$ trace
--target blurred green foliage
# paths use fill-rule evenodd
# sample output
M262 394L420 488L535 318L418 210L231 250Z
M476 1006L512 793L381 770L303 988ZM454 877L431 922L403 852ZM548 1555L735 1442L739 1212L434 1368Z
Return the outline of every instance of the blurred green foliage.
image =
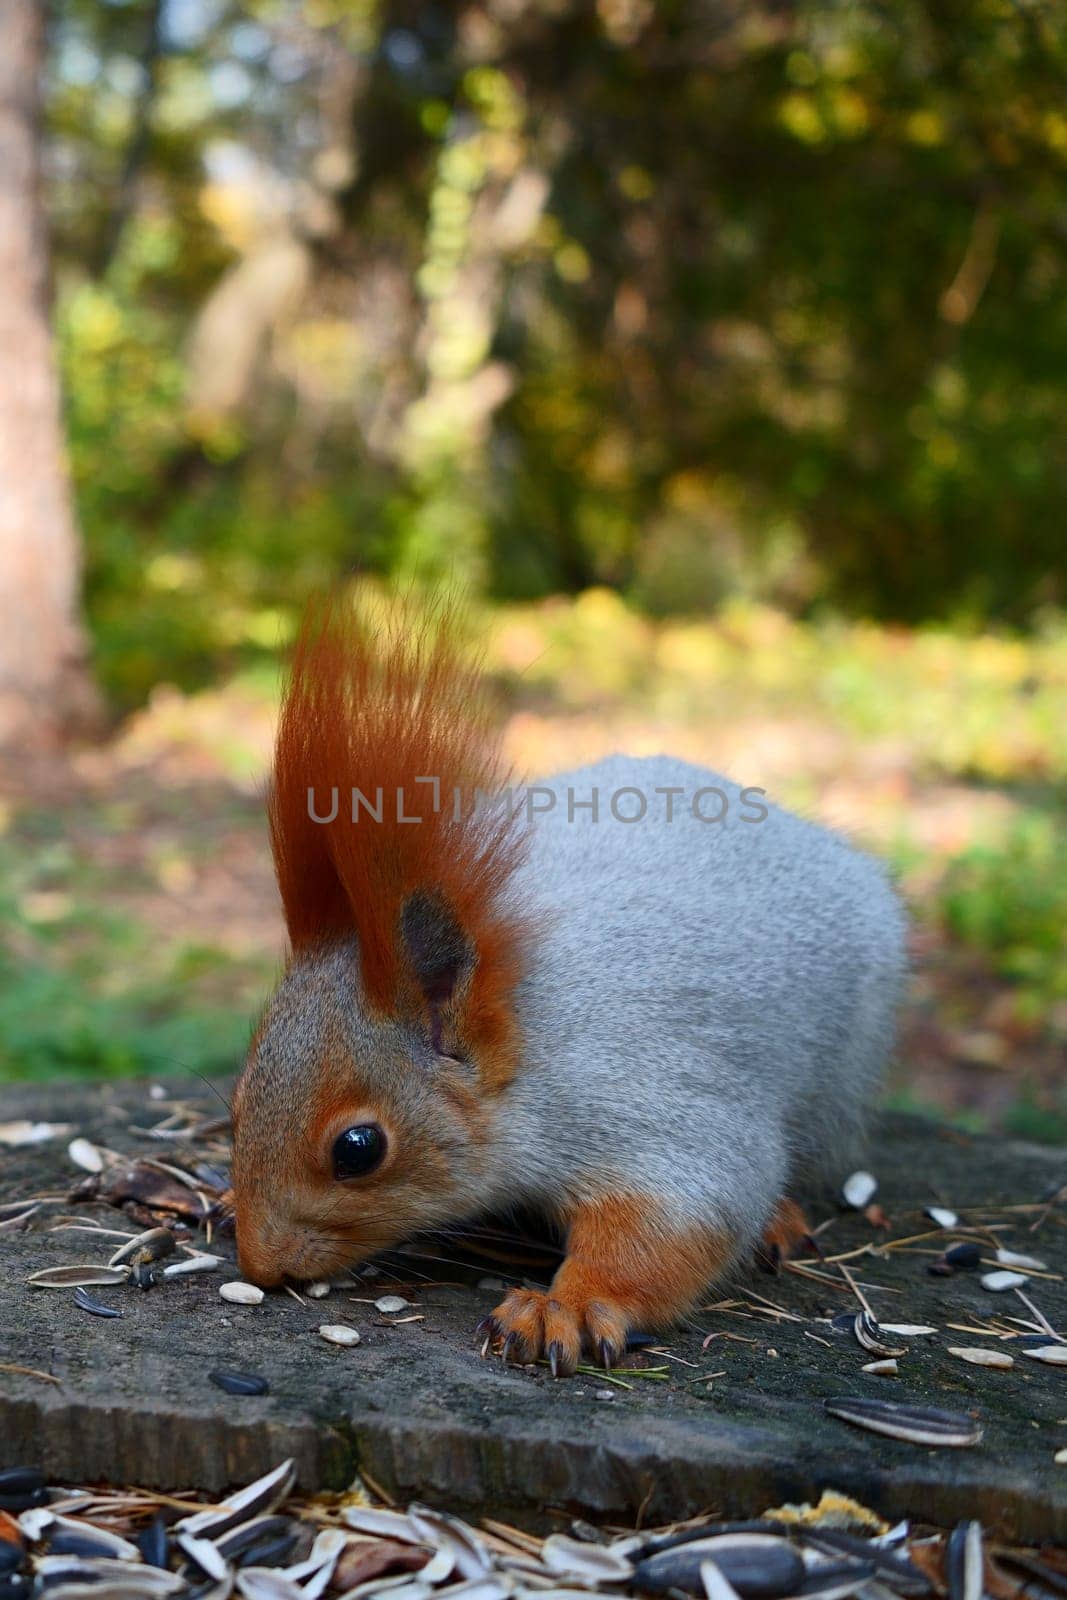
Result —
M378 0L55 0L49 90L49 169L72 462L87 545L89 605L102 677L120 707L137 702L160 677L195 686L273 646L304 592L353 567L396 577L457 577L500 599L611 585L656 614L705 612L738 595L807 615L830 608L888 619L1023 623L1065 599L1067 302L1061 206L1067 169L1067 15L1061 7L996 0L796 0L515 0Z

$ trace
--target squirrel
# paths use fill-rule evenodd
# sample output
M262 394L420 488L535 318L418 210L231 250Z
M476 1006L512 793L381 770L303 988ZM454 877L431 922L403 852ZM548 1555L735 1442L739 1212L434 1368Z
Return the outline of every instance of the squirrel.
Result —
M233 1187L239 1267L259 1285L326 1278L416 1233L522 1207L542 1214L565 1230L565 1255L548 1290L513 1288L477 1331L513 1362L547 1361L554 1376L573 1373L584 1352L610 1366L636 1329L665 1326L690 1311L708 1284L757 1251L789 1252L808 1232L797 1190L849 1156L890 1053L905 968L903 910L882 866L831 831L787 812L720 775L669 757L614 756L547 781L514 800L480 672L468 663L447 606L428 622L383 629L332 601L310 613L298 640L280 715L268 808L273 855L290 945L285 971L257 1028L233 1098Z

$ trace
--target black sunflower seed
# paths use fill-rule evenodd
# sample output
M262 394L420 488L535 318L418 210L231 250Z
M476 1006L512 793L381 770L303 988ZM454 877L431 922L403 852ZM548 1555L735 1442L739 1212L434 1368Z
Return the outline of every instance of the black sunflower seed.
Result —
M0 1496L16 1496L34 1492L45 1487L46 1481L44 1474L38 1469L30 1467L10 1467L0 1470Z
M700 1569L704 1560L711 1560L744 1600L775 1600L779 1597L796 1594L806 1575L803 1560L784 1537L763 1533L713 1536L658 1553L639 1563L635 1569L633 1586L653 1594L664 1594L671 1589L702 1596L704 1589Z
M24 1552L21 1545L9 1542L5 1539L0 1541L0 1578L5 1577L17 1570L22 1564L24 1557Z
M975 1241L964 1241L949 1247L944 1253L944 1260L956 1270L966 1270L979 1267L981 1259L981 1246Z
M232 1395L247 1396L267 1395L270 1391L268 1381L260 1375L233 1371L215 1370L208 1374L210 1381L225 1392Z
M249 1545L236 1562L239 1567L254 1565L264 1567L282 1565L292 1551L300 1536L298 1532L293 1531L277 1535L272 1535L258 1540Z
M74 1292L74 1300L79 1308L93 1315L105 1318L117 1318L123 1315L120 1310L93 1298L85 1287L77 1287Z
M136 1542L146 1565L165 1569L168 1565L169 1543L166 1525L162 1516L157 1514L138 1536Z
M830 1414L866 1430L913 1443L931 1446L962 1447L977 1444L982 1436L982 1428L972 1417L939 1409L865 1397L835 1397L823 1401L824 1409Z

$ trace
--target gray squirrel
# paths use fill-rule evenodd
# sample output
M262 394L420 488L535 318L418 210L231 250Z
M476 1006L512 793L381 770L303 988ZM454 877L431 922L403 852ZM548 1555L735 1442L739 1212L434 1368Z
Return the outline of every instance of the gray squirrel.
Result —
M509 790L479 674L467 664L448 609L420 627L377 628L335 602L310 615L297 646L280 720L269 806L273 852L291 948L286 970L257 1029L233 1100L235 1229L242 1272L264 1286L326 1277L418 1232L521 1206L538 1210L566 1231L566 1253L548 1291L513 1289L480 1328L513 1361L547 1359L554 1374L572 1374L584 1350L610 1365L634 1328L662 1326L686 1313L711 1281L759 1248L789 1251L808 1231L795 1197L804 1183L848 1159L889 1056L905 967L903 912L881 866L830 831L790 814L722 776L668 757L615 756L525 790Z

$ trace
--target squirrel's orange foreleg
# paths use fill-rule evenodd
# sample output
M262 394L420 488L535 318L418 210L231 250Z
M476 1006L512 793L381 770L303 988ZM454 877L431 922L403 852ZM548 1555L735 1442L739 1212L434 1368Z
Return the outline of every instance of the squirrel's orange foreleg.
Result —
M546 1358L554 1375L573 1373L584 1348L600 1365L610 1366L623 1354L630 1329L663 1325L686 1311L709 1281L724 1268L736 1253L734 1242L714 1229L680 1225L669 1218L661 1204L650 1196L627 1196L587 1202L570 1211L566 1256L547 1291L513 1289L480 1327L481 1334L501 1342L505 1358L523 1362Z
M775 1272L782 1262L806 1251L819 1253L806 1216L798 1204L788 1197L783 1197L764 1231L757 1249L758 1263Z

